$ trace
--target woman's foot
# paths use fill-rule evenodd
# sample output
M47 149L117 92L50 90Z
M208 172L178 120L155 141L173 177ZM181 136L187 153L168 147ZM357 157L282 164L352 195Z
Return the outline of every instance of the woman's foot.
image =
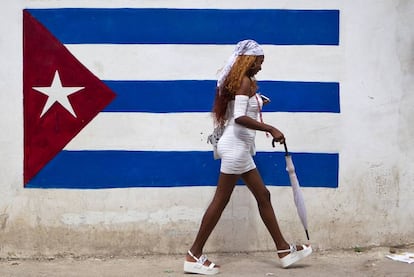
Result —
M198 257L195 255L190 251L188 251L185 262L184 263L184 272L189 273L193 273L207 275L214 275L218 273L219 271L219 266L209 261L206 255L199 255Z
M286 247L283 248L277 251L279 259L280 258L282 258L290 253L291 245L287 244ZM303 245L292 245L297 248L295 249L298 251L304 250L303 249ZM309 245L304 245L307 246L311 246Z
M186 261L192 262L196 262L196 260L191 256L190 255L188 252L186 255ZM210 266L211 263L212 262L207 259L204 264L204 265L209 266ZM219 268L220 266L215 264L215 267ZM197 255L193 255L196 257L197 257ZM198 255L199 257L203 255ZM206 255L203 256L207 257Z
M283 249L277 251L279 258L283 268L285 268L308 256L312 253L312 249L310 245L290 245L289 248Z

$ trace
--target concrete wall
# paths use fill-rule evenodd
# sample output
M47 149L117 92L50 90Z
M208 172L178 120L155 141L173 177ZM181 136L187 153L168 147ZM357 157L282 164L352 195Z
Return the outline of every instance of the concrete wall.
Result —
M339 184L337 188L303 188L308 212L309 230L313 245L323 249L360 246L405 244L414 242L414 119L414 30L414 2L410 1L301 1L196 1L178 1L167 1L99 1L83 1L81 7L139 7L224 8L339 9L340 13L340 44L334 48L326 47L321 54L314 56L316 48L324 46L281 48L268 55L258 79L267 79L275 75L281 80L290 80L294 76L302 80L335 81L340 83L341 113L321 116L316 114L295 115L289 113L265 115L265 119L281 128L287 136L292 151L339 152ZM22 8L79 7L79 1L8 1L2 4L0 20L0 49L2 65L0 69L1 144L0 169L0 256L19 256L65 254L126 254L156 252L167 253L183 253L190 245L197 231L202 215L214 192L214 186L157 188L71 189L28 189L23 187L23 116L22 93ZM245 186L237 186L226 210L206 246L206 251L239 251L272 250L274 246L259 216L254 199ZM283 232L288 240L301 241L305 238L294 207L291 188L271 186L272 200ZM222 56L206 59L206 67L217 70L231 51L232 46L221 52ZM259 150L272 150L264 135L258 133L257 146ZM91 144L97 143L86 136L83 140ZM101 68L101 72L93 71L104 76L106 68ZM174 126L182 129L187 133L186 126Z

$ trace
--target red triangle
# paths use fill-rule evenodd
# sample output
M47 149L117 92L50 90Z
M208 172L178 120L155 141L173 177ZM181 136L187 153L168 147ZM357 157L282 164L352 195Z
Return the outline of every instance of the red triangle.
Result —
M26 184L58 153L101 111L115 98L115 94L100 80L95 76L84 66L40 23L27 11L23 11L23 85L24 119L24 184ZM69 101L76 114L76 117L59 103L55 102L44 115L40 116L49 97L32 88L35 87L50 87L56 71L58 71L63 87L84 87L84 89L68 96Z

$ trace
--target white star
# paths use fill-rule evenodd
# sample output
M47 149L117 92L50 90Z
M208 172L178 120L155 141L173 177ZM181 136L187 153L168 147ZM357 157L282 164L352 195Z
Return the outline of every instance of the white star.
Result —
M34 87L32 88L48 96L48 98L40 117L42 117L50 108L55 102L59 103L75 117L77 117L70 102L69 101L68 96L80 90L84 89L84 87L63 87L60 78L58 71L56 70L51 86L47 87Z

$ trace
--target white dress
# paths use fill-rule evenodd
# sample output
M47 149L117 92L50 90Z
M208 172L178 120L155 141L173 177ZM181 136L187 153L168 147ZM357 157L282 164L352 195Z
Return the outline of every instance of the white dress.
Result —
M218 143L217 148L218 155L221 159L221 165L220 172L228 174L235 174L240 175L257 167L252 157L255 153L255 140L256 130L250 129L236 123L235 119L241 116L246 115L255 120L257 120L263 104L261 97L254 95L251 97L244 95L236 95L234 100L230 101L228 104L226 114L227 120L227 124L223 134Z

